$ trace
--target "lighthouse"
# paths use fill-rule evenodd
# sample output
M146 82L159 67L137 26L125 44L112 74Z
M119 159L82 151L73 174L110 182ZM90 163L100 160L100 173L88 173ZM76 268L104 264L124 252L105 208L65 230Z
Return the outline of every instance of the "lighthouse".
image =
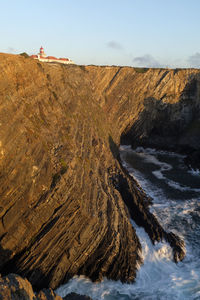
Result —
M44 49L41 45L39 54L40 58L46 57L46 54L44 53Z
M31 55L30 57L34 59L36 59L42 62L53 63L70 64L76 64L73 61L67 58L57 58L53 56L47 56L44 52L44 48L41 46L38 54L36 55Z

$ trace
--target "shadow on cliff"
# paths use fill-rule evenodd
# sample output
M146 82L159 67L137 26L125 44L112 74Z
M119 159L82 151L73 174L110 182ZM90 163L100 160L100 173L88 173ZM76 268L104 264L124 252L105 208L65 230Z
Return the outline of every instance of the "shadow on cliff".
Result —
M160 100L153 97L144 99L144 110L139 114L138 118L131 127L127 127L122 134L120 144L131 144L134 149L138 146L148 147L182 153L192 156L195 152L196 163L200 165L199 155L196 154L200 152L200 101L198 93L197 79L193 78L186 86L180 97L180 101L174 103L165 102L170 101L172 102L175 95L164 95Z
M1 272L1 267L4 266L5 262L9 260L12 254L12 251L5 249L4 250L0 244L0 274ZM4 236L4 235L0 238L0 242L1 240Z
M119 159L120 157L118 146L116 144L113 140L111 136L109 134L109 143L110 149L112 154L115 159Z
M26 276L31 283L35 291L39 292L38 291L44 288L48 288L49 287L49 283L52 277L53 270L49 272L48 276L42 272L39 268L35 268L31 270L28 268L22 268L21 265L21 259L24 259L29 252L31 248L26 248L12 257L12 252L9 250L4 250L0 245L0 272L2 276L6 276L11 273L14 273L19 275L23 277L24 279Z
M6 276L10 274L17 274L24 278L27 278L30 282L33 287L34 291L38 292L42 289L47 288L49 288L49 284L51 277L51 272L48 276L42 272L39 268L36 268L32 270L26 269L21 269L18 260L20 257L20 253L8 262L2 267L0 273L3 275L1 276Z
M113 140L112 137L109 137L110 149L113 155L113 157L119 161L121 168L121 172L111 176L111 182L119 192L121 196L129 211L131 219L135 222L138 226L143 227L149 236L153 244L157 241L158 242L165 240L169 243L173 250L174 261L177 262L183 259L185 255L184 242L178 236L171 232L166 232L159 223L156 217L149 211L149 207L151 200L141 189L123 166L121 160L118 147Z
M19 264L18 266L17 262L20 257L25 251L22 252L16 255L12 258L11 259L12 253L13 252L9 250L5 250L0 246L0 272L2 276L6 276L10 274L11 273L16 273L22 276L23 277L28 277L31 282L36 289L37 286L37 290L39 290L44 287L48 287L48 282L49 278L45 278L45 276L40 270L36 270L32 271L31 279L28 275L27 271L21 270Z

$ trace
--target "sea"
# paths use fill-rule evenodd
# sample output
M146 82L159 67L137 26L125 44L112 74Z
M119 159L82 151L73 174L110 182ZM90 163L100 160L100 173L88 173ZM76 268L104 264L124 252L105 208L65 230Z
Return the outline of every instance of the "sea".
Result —
M145 149L141 147L134 149L126 145L121 145L120 150L120 154L123 165L146 193L152 198L151 212L155 215L165 230L173 232L181 237L185 241L186 255L182 262L174 263L171 247L165 242L161 242L153 245L143 228L139 227L132 221L133 226L136 230L142 246L142 255L144 263L137 272L136 282L129 284L124 284L119 281L113 281L105 279L99 283L93 283L87 278L83 276L76 276L70 280L67 284L59 287L56 291L60 296L64 296L72 292L89 296L94 300L138 300L142 299L149 300L172 300L179 299L181 300L200 299L200 170L191 170L186 167L184 163L184 156L173 152L159 151L149 148Z

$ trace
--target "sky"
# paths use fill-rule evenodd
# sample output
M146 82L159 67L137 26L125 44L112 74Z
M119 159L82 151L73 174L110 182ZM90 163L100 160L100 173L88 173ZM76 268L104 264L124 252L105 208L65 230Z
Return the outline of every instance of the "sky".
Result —
M48 0L0 0L0 52L18 54L24 51L30 55L38 53L40 46L43 46L47 55L70 58L78 64L87 65L91 64L102 65L122 65L144 67L195 67L200 68L200 0Z

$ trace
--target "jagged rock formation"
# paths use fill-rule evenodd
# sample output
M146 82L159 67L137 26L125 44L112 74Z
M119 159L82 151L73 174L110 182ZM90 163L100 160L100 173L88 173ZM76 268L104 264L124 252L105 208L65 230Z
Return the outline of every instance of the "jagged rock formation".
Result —
M75 293L71 293L67 295L63 298L56 294L55 294L53 290L49 289L44 289L37 293L34 292L30 283L28 280L23 278L18 275L14 274L10 274L7 276L2 277L0 274L0 299L3 300L57 300L88 300L92 300L92 299L86 296L77 294Z
M80 295L74 294L76 293L73 293L69 294L62 299L65 300L92 300L92 299L86 296Z
M13 274L9 274L9 275L4 277L0 277L0 299L3 300L55 300L62 300L62 298L54 293L51 289L45 289L41 291L37 294L34 293L32 287L30 283L27 279L24 279L17 275Z
M3 274L11 272L22 274L30 280L34 287L41 288L49 286L55 288L75 274L84 274L96 281L104 276L128 282L134 280L138 266L142 262L140 255L141 246L130 221L130 215L140 225L144 226L153 242L165 238L173 247L175 260L182 259L184 255L182 241L172 234L167 234L148 210L148 198L121 166L118 151L121 135L123 140L139 141L150 126L143 121L148 98L157 103L179 103L181 96L193 79L198 80L197 70L170 71L166 70L148 70L143 74L132 68L50 65L19 56L0 54L0 60L0 179L0 270ZM152 124L155 119L153 110L150 116L144 118ZM195 92L195 100L198 106L197 96L198 92Z

